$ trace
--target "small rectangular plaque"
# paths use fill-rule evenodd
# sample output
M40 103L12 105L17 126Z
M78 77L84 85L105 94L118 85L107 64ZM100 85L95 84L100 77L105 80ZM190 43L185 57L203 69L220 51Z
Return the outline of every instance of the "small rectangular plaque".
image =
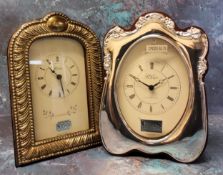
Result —
M162 121L148 120L141 120L141 131L152 132L162 133Z
M146 45L146 53L167 53L168 51L168 46L166 45Z
M56 124L56 130L60 132L61 131L69 130L71 127L71 121L69 120L64 120L66 121L61 121Z

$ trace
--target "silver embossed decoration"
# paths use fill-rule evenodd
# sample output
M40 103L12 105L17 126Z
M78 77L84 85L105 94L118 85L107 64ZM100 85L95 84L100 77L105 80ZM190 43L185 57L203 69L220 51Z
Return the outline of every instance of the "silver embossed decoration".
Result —
M104 68L106 72L105 82L101 105L101 111L99 123L101 136L103 144L107 151L116 155L122 155L136 150L148 154L154 154L165 153L177 161L186 163L195 161L201 154L206 146L207 138L207 113L204 78L207 68L208 38L204 31L197 27L191 27L184 30L179 29L171 18L164 14L155 12L145 14L139 17L130 30L126 30L117 26L108 31L104 41Z

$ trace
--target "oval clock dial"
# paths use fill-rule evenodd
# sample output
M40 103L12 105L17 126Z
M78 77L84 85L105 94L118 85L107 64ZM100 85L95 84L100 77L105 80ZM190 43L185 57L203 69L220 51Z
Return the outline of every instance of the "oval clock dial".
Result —
M142 38L130 47L122 58L117 71L115 79L115 84L116 104L121 117L128 129L139 137L142 137L148 139L157 139L165 136L175 128L184 114L189 97L190 88L188 68L185 59L178 48L173 45L170 41L162 37L154 37Z

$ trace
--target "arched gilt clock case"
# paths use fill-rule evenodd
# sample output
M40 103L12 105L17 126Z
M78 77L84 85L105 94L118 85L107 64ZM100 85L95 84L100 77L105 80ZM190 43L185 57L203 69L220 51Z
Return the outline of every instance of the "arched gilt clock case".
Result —
M205 90L204 78L207 68L208 38L204 31L197 27L191 27L183 30L179 29L171 18L161 13L154 12L145 14L138 18L134 25L130 30L126 30L117 26L111 29L107 34L104 41L104 68L106 72L105 82L101 106L100 122L99 124L102 141L107 151L113 154L120 155L128 153L136 150L148 154L153 154L164 153L181 162L191 162L197 159L201 154L206 146L207 136L207 112Z
M99 106L103 84L103 74L100 43L95 34L89 27L77 21L73 20L61 13L53 12L40 19L23 24L13 35L10 40L8 50L8 57L9 77L11 97L11 104L16 166L21 166L38 161L66 154L100 144L100 138L98 122L99 114Z

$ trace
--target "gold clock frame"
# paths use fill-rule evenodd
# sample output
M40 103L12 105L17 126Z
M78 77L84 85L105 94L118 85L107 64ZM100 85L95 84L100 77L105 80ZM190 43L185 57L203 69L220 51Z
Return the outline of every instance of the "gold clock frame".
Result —
M156 12L152 12L143 15L138 18L131 29L127 30L117 26L113 27L106 35L104 41L104 68L106 72L105 82L101 106L100 123L99 125L103 144L108 152L118 155L125 154L137 150L149 154L165 153L180 162L191 162L197 159L201 154L206 146L207 136L207 112L204 79L207 68L207 62L206 58L208 51L208 40L207 36L203 30L197 27L192 27L184 29L179 29L171 18L165 14ZM152 35L156 35L167 39L174 43L174 46L180 48L180 51L184 58L189 69L190 92L190 96L186 110L181 120L172 132L160 139L147 139L137 136L128 126L121 115L120 111L116 105L116 95L114 89L114 85L118 70L118 66L128 49L143 37L148 37ZM197 142L193 140L197 138Z
M8 64L11 100L11 108L13 127L15 154L16 166L22 166L37 161L61 155L80 150L100 144L100 138L98 122L99 110L99 105L102 91L103 81L103 75L100 43L95 34L89 27L79 22L71 20L65 14L55 12L47 15L44 18L27 23L22 25L20 29L14 34L10 40L8 48ZM40 38L47 38L50 37L65 37L77 40L83 45L85 52L85 61L87 85L89 128L88 130L81 131L38 141L35 141L34 134L33 109L31 98L31 89L29 63L29 48L34 41Z

